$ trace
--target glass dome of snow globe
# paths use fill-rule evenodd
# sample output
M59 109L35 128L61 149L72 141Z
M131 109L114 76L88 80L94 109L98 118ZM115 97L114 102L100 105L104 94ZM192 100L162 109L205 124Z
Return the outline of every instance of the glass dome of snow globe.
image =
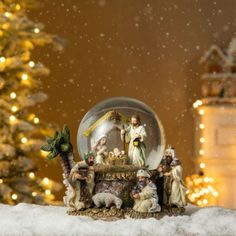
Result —
M77 145L80 157L84 159L85 153L94 152L96 162L100 164L108 164L108 159L117 160L113 158L115 157L120 160L123 157L127 157L125 164L130 165L135 165L140 167L147 166L151 170L156 169L160 162L164 152L165 146L165 134L161 122L156 114L152 109L142 102L133 98L123 97L114 97L101 102L88 111L82 120L79 126L77 136Z

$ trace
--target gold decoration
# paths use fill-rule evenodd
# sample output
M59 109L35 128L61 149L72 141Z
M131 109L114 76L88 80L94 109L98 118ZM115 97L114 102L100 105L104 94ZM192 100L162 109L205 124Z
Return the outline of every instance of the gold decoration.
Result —
M91 217L95 219L100 219L107 220L112 221L110 220L115 220L123 218L133 218L137 219L148 218L154 218L159 219L167 215L172 216L180 215L184 213L185 209L181 207L182 208L172 207L163 207L161 212L151 213L142 213L134 211L132 208L121 209L117 209L114 205L110 209L106 208L90 208L83 210L79 211L73 210L66 212L70 215L78 215Z
M109 111L95 122L83 133L86 137L90 136L93 131L105 121L108 120L120 121L122 124L127 123L131 122L130 121L130 119L126 117L122 114L118 112L114 111Z

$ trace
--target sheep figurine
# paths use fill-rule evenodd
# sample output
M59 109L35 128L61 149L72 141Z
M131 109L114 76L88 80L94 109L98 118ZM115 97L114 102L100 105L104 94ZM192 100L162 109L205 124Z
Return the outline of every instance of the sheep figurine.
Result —
M95 194L92 198L92 199L96 207L98 207L98 208L104 205L106 205L104 206L108 208L112 205L115 205L117 209L120 209L123 202L120 198L116 197L114 194L108 193L99 193Z

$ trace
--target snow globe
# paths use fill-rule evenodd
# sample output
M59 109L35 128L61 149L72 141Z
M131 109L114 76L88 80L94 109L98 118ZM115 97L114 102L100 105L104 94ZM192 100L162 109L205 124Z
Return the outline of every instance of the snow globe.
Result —
M128 130L132 115L138 119L138 124L136 130L137 135L142 135L144 140L145 150L143 154L143 165L147 166L151 170L156 169L163 155L165 146L165 137L164 130L160 121L154 111L142 102L135 99L124 97L116 97L103 101L94 107L85 115L80 124L77 135L77 146L80 157L83 157L85 152L86 153L91 150L98 151L95 149L106 149L105 154L109 156L108 159L113 155L114 157L114 151L118 153L122 152L127 155L127 163L132 163L136 160L131 160L132 153L130 139L132 139L132 130ZM96 161L99 163L105 163L106 160L101 159ZM122 134L121 130L127 130L127 132Z
M184 212L185 198L185 187L182 180L182 167L180 162L176 156L174 148L169 147L165 150L165 134L160 120L153 110L141 101L132 98L124 97L114 97L98 104L86 113L79 126L77 136L77 147L81 161L75 162L73 152L73 148L70 139L70 129L65 125L63 130L55 133L54 137L48 139L48 143L42 147L42 150L49 152L48 159L52 159L59 156L63 171L64 182L66 189L64 200L64 204L68 207L68 214L73 215L86 215L97 219L110 218L114 219L121 218L143 218L152 217L159 218L166 214L178 214Z

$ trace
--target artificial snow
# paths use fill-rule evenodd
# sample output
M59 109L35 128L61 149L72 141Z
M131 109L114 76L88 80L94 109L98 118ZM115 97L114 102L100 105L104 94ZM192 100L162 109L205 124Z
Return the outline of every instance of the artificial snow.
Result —
M105 235L112 236L125 235L129 236L138 235L142 236L149 235L161 235L165 236L172 235L214 235L227 236L236 235L236 211L217 207L200 208L192 207L187 207L185 215L173 217L166 216L159 220L154 219L154 218L138 220L132 219L126 219L114 221L110 221L94 220L88 217L76 216L70 216L66 214L66 208L64 207L32 205L22 203L15 206L4 205L0 204L0 235L3 236L7 235L11 236L26 235L42 236L79 235L77 236L90 235L96 236Z

